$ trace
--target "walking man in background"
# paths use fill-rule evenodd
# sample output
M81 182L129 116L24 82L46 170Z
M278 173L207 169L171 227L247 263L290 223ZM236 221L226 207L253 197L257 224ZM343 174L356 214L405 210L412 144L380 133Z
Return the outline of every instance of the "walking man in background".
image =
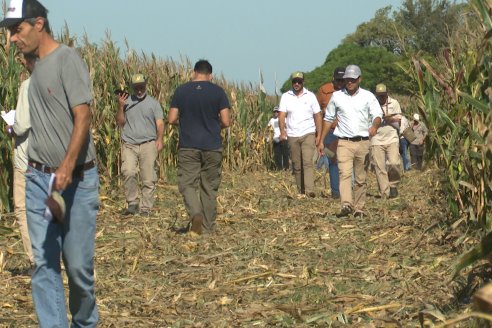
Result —
M279 122L278 118L279 114L278 106L275 106L273 112L273 117L269 121L268 125L273 131L273 149L275 168L278 170L289 170L289 153L288 140L280 140L280 133Z
M383 112L383 120L375 135L371 139L371 147L370 151L373 163L375 166L375 172L381 197L394 198L398 196L398 192L397 188L400 181L400 165L399 142L399 134L401 115L401 110L399 102L395 99L389 96L386 85L381 83L376 85L375 94Z
M24 250L29 259L30 265L28 273L32 275L34 268L34 260L31 243L29 236L27 222L26 211L25 192L26 184L24 175L27 170L28 161L27 152L29 131L31 127L30 123L28 95L30 77L21 83L15 114L15 122L13 126L9 128L15 138L14 161L14 179L13 192L15 213L21 235ZM21 62L30 75L32 73L37 58L32 54L22 55Z
M409 145L408 141L403 134L403 130L404 132L410 125L410 124L407 118L403 115L401 116L400 129L400 138L399 140L400 146L399 150L402 158L404 171L409 171L410 169L410 162L408 152Z
M333 199L340 199L339 182L339 175L338 162L336 156L336 151L338 144L338 137L334 134L334 130L337 124L337 118L335 118L330 130L323 140L324 146L324 154L321 155L318 165L318 170L324 162L329 173L330 181L331 195ZM324 116L326 109L333 92L343 89L345 84L344 81L343 76L345 72L345 67L338 67L333 71L332 81L323 85L317 92L317 98L320 105L323 116Z
M142 74L134 74L131 81L133 96L123 92L117 93L119 105L116 117L118 125L122 130L121 135L122 141L122 173L124 177L125 192L127 208L124 212L125 215L132 215L138 213L148 216L154 204L155 185L157 180L156 167L156 159L163 146L164 121L162 108L157 100L146 94L147 81ZM139 191L138 174L142 181L141 197L139 201Z
M87 66L75 50L57 42L52 37L47 17L47 9L35 0L12 0L4 20L0 23L0 27L9 27L11 40L23 54L34 54L39 59L31 76L29 88L29 107L31 130L29 134L28 167L26 174L26 205L28 225L36 268L32 276L32 295L40 327L68 327L63 281L61 276L60 255L63 259L69 285L69 305L73 327L96 327L98 319L98 314L94 289L94 260L96 217L99 207L99 179L95 159L95 148L90 131L91 111L89 106L92 101L91 83ZM59 211L47 211L46 201L53 201L55 193L60 197L55 202ZM61 209L65 203L65 213Z
M411 142L410 146L411 164L418 170L422 170L423 164L424 142L427 135L428 134L428 130L424 123L420 121L420 115L416 113L413 117L413 121L411 124L413 130L416 137L416 139Z
M315 197L314 186L314 170L313 157L317 140L315 134L321 132L321 122L322 124L321 111L315 95L304 87L304 74L301 72L295 72L291 75L292 89L283 94L280 101L279 112L280 140L288 140L291 153L291 157L298 193L306 195L310 197Z
M221 129L230 126L229 101L224 90L220 87L211 82L212 78L212 65L206 60L200 60L195 63L192 81L179 86L172 97L168 119L169 124L179 124L178 178L178 188L184 199L185 206L191 222L191 231L198 234L203 232L212 233L216 230L216 220L217 194L221 179L222 148Z
M372 93L359 87L362 79L360 67L354 65L348 65L343 76L345 83L345 88L334 93L329 103L326 111L320 140L323 140L330 130L335 118L338 118L338 123L335 129L334 133L339 139L337 150L338 165L340 172L340 191L342 208L336 217L346 217L353 213L355 217L362 217L366 196L366 176L365 163L368 157L370 142L369 138L375 135L381 122L382 112L378 101ZM355 176L354 197L352 197L352 176L353 172ZM320 154L323 152L324 146L322 142L318 142L317 146Z

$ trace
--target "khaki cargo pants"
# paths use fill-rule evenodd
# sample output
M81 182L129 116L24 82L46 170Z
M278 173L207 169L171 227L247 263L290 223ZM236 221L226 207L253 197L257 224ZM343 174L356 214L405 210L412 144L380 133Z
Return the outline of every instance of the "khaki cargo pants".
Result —
M134 145L123 142L122 149L122 173L124 177L125 194L128 205L132 205L139 204L140 210L147 211L152 208L154 203L155 185L157 180L157 176L155 168L155 164L157 155L156 141L150 141L139 145ZM139 174L142 182L141 198L139 202L139 189L138 176Z
M203 227L206 232L214 232L216 225L216 209L217 205L216 201L218 190L221 180L222 149L212 150L208 151L189 148L181 148L178 153L178 167L177 178L179 191L183 196L186 209L190 219L194 216L200 214L204 216L204 220Z

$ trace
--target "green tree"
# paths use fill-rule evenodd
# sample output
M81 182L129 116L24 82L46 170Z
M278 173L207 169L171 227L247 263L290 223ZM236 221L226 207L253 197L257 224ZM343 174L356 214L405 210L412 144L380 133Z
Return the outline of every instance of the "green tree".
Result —
M440 50L448 45L449 36L459 25L463 19L461 15L466 4L456 4L446 0L405 0L402 4L401 9L396 13L394 18L396 26L404 32L406 50L411 52L422 51L432 55L438 55Z
M392 7L388 6L377 11L374 18L373 18L368 22L360 24L354 33L350 34L343 39L342 43L354 43L364 47L372 47L370 46L382 47L393 53L400 54L402 50L401 38L404 31L397 31L395 20L390 15Z
M305 74L305 87L314 92L324 83L331 81L333 72L336 67L356 64L361 68L363 77L361 85L364 88L372 91L377 83L385 82L391 88L392 92L399 93L406 93L408 88L407 82L409 79L399 67L399 63L402 58L388 51L382 47L363 47L357 44L352 43L350 44L342 44L328 54L324 64ZM284 92L291 87L290 80L287 80L283 85L281 90Z

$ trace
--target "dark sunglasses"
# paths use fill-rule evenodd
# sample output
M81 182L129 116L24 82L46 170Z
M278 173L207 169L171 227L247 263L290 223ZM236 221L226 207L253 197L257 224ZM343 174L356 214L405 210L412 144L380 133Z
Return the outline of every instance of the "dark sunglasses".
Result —
M358 80L358 78L354 79L355 78L346 78L344 79L345 83L356 83Z
M303 80L301 79L293 79L292 82L292 84L303 84Z

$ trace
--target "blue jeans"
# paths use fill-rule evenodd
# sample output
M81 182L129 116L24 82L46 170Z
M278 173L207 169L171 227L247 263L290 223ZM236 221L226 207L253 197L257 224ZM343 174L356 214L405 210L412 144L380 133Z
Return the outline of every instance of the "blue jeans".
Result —
M338 163L337 159L331 159L326 156L321 156L318 162L317 167L318 171L324 165L329 172L330 180L330 185L332 196L337 197L340 195L339 188L339 174ZM331 143L337 139L338 137L333 134L333 130L330 130L326 137L325 136L324 142L325 148Z
M325 167L329 172L330 181L330 185L332 196L337 197L339 197L340 194L339 189L339 176L338 163L336 159L332 159L328 158L325 154L319 158L317 165L317 169L319 170Z
M31 239L34 259L36 267L32 277L32 295L40 327L69 327L65 305L64 289L61 275L60 254L62 255L68 279L69 291L69 306L72 317L72 327L97 327L98 315L94 289L94 256L96 225L96 217L99 207L99 177L96 167L85 171L83 179L76 178L62 194L66 204L66 211L64 224L57 224L44 218L50 175L37 170L29 166L26 175L26 208L29 234Z
M408 141L404 138L400 138L399 144L400 146L400 152L403 162L403 166L405 171L411 170L410 169L410 163L408 157Z

